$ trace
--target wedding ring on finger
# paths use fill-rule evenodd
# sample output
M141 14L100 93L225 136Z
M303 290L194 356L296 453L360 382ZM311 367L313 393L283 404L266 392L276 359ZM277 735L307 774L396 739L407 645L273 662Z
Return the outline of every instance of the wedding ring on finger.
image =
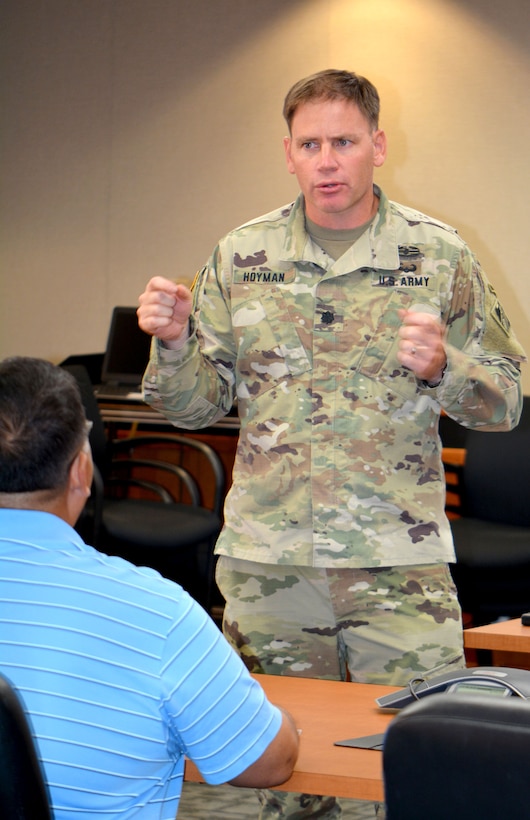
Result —
M415 355L417 351L417 348L414 346L412 346L410 350L410 354L413 355Z

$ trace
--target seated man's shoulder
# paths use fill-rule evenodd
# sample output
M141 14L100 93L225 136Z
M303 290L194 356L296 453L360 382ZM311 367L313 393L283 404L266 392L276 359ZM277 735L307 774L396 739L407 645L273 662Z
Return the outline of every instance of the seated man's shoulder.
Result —
M180 605L187 606L192 599L179 584L163 576L155 569L145 566L138 566L121 557L103 553L90 546L83 544L81 548L69 556L63 564L64 571L73 573L76 577L75 585L85 586L87 592L93 591L95 594L102 595L136 606L148 606L150 610L157 609L174 613L175 607Z

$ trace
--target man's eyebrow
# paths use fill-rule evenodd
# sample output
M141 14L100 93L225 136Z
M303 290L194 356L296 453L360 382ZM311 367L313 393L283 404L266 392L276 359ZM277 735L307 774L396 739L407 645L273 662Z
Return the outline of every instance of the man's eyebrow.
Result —
M317 141L319 138L315 136L303 135L301 135L294 138L297 143L302 143L306 142Z
M358 138L359 134L356 132L350 132L348 133L341 133L334 135L318 136L302 135L295 137L295 142L298 144L303 144L307 142L320 142L324 140L334 141L339 140L348 140L353 141Z

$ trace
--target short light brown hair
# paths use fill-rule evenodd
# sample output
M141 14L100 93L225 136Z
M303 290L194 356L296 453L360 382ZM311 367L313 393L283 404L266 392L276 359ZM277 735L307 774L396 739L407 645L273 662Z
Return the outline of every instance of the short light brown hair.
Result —
M329 69L314 74L297 82L288 92L284 100L283 114L290 131L293 118L297 108L302 104L322 100L344 99L357 105L359 109L374 130L378 128L380 108L380 101L378 91L369 80L350 71Z

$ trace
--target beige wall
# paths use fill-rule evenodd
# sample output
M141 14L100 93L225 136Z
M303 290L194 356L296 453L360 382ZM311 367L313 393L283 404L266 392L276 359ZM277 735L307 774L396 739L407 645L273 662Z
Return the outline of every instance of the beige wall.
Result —
M379 86L391 155L376 176L390 197L424 210L456 226L478 255L496 287L521 340L530 354L530 278L527 273L530 245L527 202L530 179L530 4L525 0L163 0L4 0L1 10L2 96L0 354L40 355L58 361L69 354L100 351L104 347L111 310L115 304L134 304L148 277L157 273L190 281L224 231L294 198L296 185L283 166L281 103L288 87L300 77L325 67L347 67L369 76ZM525 366L525 393L530 388Z

